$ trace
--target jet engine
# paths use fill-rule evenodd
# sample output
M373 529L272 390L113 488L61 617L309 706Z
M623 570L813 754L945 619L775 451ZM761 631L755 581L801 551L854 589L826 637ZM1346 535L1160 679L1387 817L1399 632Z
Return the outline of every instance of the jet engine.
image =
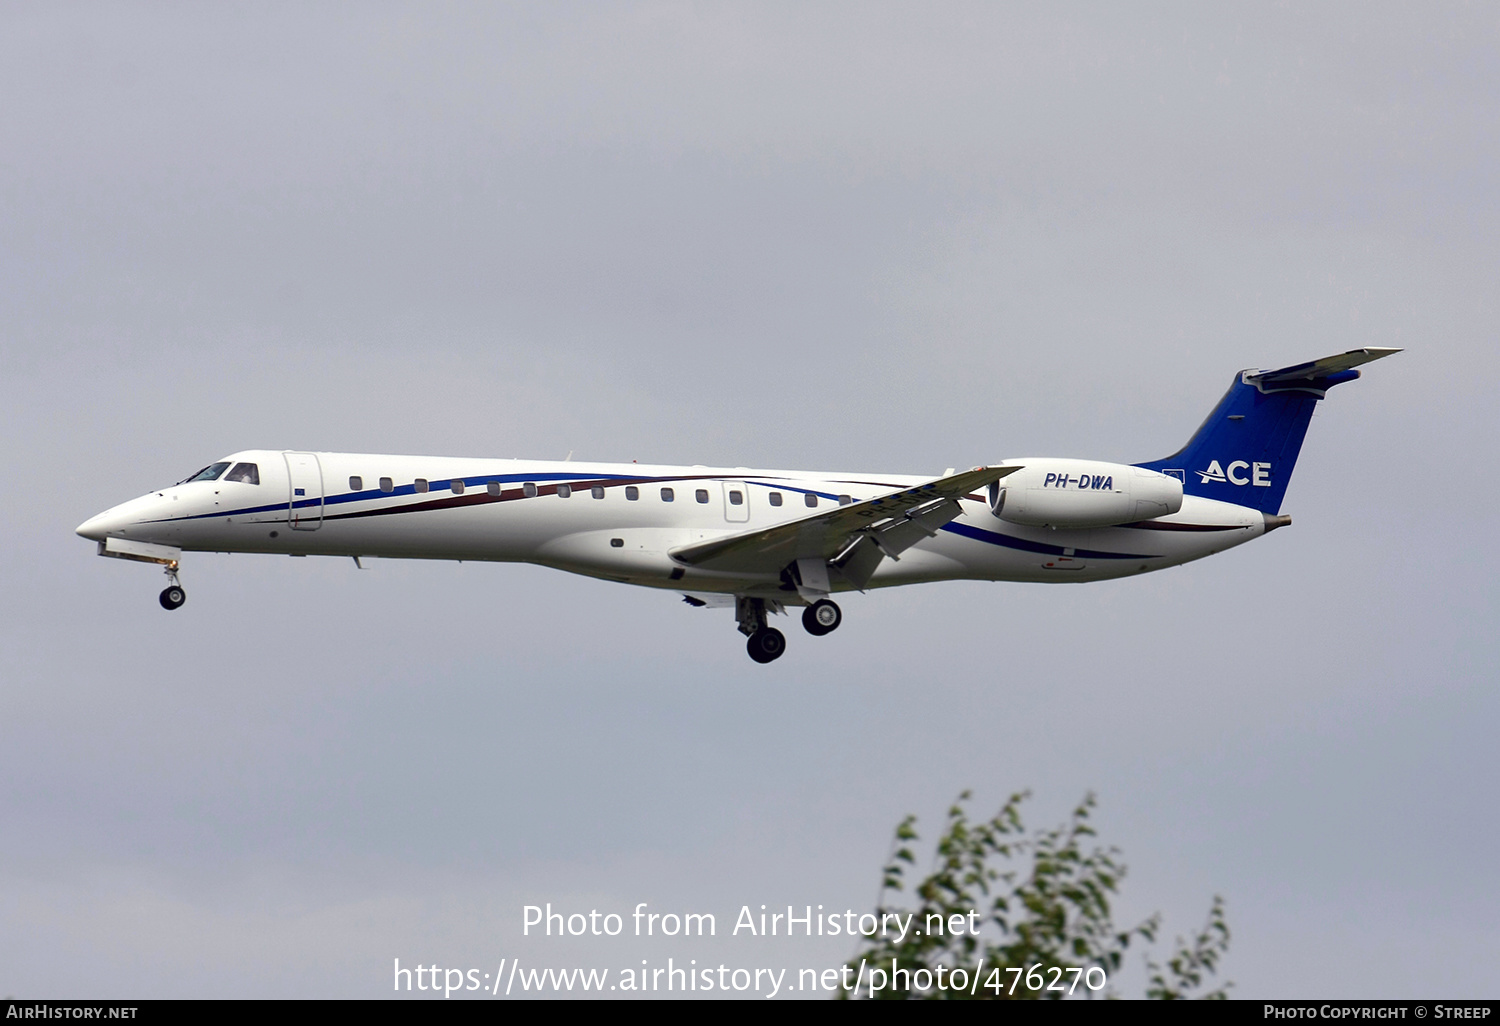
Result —
M1064 529L1083 529L1118 525L1178 513L1184 497L1181 479L1130 465L1066 459L1027 459L1006 462L1022 464L1023 468L990 486L989 501L993 515L1008 523Z

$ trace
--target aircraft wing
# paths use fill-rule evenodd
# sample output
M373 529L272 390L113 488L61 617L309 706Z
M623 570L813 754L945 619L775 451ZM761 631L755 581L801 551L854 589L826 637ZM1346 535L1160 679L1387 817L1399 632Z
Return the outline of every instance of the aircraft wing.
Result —
M1247 375L1248 381L1266 384L1288 384L1326 379L1336 374L1342 375L1360 365L1400 352L1399 348L1369 347L1348 351L1344 353L1301 364L1275 370L1260 371ZM1351 376L1358 377L1357 373Z
M884 557L899 558L900 553L938 530L963 512L958 498L980 490L1018 470L1019 466L978 468L780 524L679 547L668 554L679 563L707 570L751 574L776 574L799 561L815 576L819 565L834 568L862 588Z

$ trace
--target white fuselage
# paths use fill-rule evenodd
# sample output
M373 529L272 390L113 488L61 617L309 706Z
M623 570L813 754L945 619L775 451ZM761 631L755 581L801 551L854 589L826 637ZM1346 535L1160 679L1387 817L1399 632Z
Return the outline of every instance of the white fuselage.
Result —
M113 538L198 551L528 562L604 579L686 592L755 595L799 601L777 574L751 575L708 572L679 564L668 554L676 547L794 520L842 502L867 500L929 479L910 475L819 473L722 468L251 450L225 457L224 463L256 465L259 483L223 480L192 481L155 491L113 508L80 525L78 533L98 541ZM1255 509L1189 495L1175 514L1118 526L1069 531L997 520L982 494L962 498L963 513L916 546L880 564L868 587L954 579L1022 581L1091 581L1132 575L1195 560L1261 536L1267 519ZM1044 466L1047 460L1016 460L1006 465Z

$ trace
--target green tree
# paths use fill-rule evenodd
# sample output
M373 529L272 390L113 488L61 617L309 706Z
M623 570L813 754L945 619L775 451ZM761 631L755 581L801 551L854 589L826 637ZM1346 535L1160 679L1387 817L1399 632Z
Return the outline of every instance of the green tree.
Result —
M839 996L888 999L1040 999L1112 995L1107 982L1120 967L1131 941L1154 943L1161 923L1159 914L1124 930L1114 925L1109 904L1125 873L1117 849L1097 847L1089 820L1096 799L1089 793L1062 826L1028 833L1019 810L1029 793L1014 794L990 821L971 823L963 805L971 796L965 791L948 811L947 827L937 842L933 871L914 885L915 908L896 904L915 866L916 816L909 816L897 826L892 855L884 869L876 916L893 928L876 934L850 962L849 985ZM1190 940L1178 939L1176 952L1161 965L1147 956L1148 998L1224 998L1230 984L1202 993L1227 950L1230 937L1222 899L1215 897L1204 928Z

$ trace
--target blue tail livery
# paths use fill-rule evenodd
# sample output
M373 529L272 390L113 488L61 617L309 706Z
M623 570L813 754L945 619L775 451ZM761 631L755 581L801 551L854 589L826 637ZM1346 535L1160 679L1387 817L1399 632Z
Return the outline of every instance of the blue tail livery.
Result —
M1358 366L1396 353L1399 349L1368 347L1277 370L1242 371L1199 429L1177 454L1137 466L1181 478L1185 493L1251 507L1270 515L1278 513L1315 406L1332 386L1359 378Z

